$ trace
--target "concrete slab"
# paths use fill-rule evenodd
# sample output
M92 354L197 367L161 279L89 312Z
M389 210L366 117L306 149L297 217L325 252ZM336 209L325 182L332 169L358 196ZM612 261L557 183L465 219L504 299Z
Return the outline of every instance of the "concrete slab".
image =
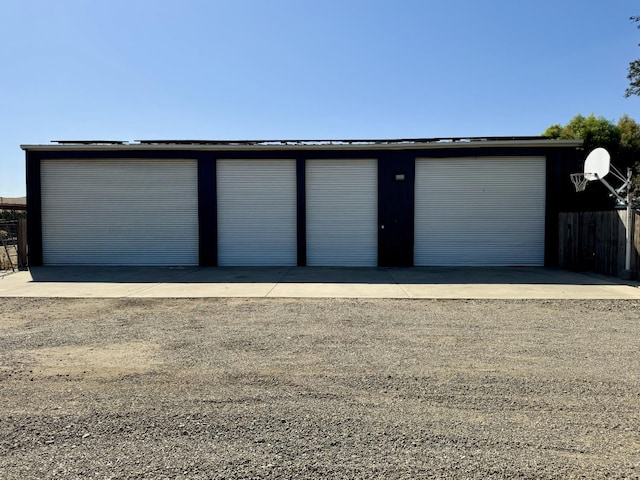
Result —
M624 285L611 287L600 285L558 285L553 288L549 285L529 285L477 284L451 284L447 285L402 285L410 298L435 299L622 299L640 299L640 291L636 288Z
M33 280L29 271L17 271L15 272L3 272L0 276L0 296L14 289L22 287L26 285Z
M199 271L200 267L134 267L100 266L91 267L81 266L65 266L63 267L35 267L30 270L33 281L39 283L57 282L66 283L138 283L142 284L153 283L161 283L178 280L179 278Z
M598 285L602 283L611 284L617 283L617 279L592 275L587 275L563 270L534 267L413 267L409 268L402 268L388 269L390 275L395 281L405 284L502 284L517 285L534 284L545 285L580 284Z
M147 298L162 297L187 298L218 297L266 297L287 274L291 267L240 267L236 268L222 267L208 267L191 271L176 279L170 279L165 282L152 285L142 291L135 292L130 296Z
M269 297L296 297L319 298L407 298L408 296L392 277L387 269L379 268L328 267L295 267L290 269L286 276L270 293Z
M542 268L485 268L463 267L369 268L281 267L236 268L226 267L205 268L195 267L40 267L27 271L12 273L0 277L0 297L131 297L152 298L175 297L291 297L306 298L331 297L354 298L540 299L640 299L640 283L623 281L615 278Z
M25 297L108 298L114 298L127 297L146 290L152 285L162 282L173 281L190 272L196 271L198 267L37 267L27 271L17 272L0 279L0 296Z
M274 287L268 296L271 297L289 298L293 297L306 298L408 298L407 293L403 291L401 286L394 284L386 284L340 283L280 283Z
M627 282L612 277L536 267L414 267L403 269L390 269L389 273L411 298L452 299L461 298L476 299L640 299L640 289L637 282Z

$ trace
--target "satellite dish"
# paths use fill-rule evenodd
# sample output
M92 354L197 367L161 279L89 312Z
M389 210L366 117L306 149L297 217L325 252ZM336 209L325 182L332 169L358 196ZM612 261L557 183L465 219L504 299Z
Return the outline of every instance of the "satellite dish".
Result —
M600 147L591 151L587 157L584 164L584 176L586 180L591 181L604 178L610 172L610 153L605 149Z

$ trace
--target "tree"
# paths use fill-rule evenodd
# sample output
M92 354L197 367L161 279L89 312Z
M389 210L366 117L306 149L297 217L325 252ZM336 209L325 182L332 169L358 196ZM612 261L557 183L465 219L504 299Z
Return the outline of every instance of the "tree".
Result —
M546 129L542 136L560 139L582 139L584 151L588 152L597 147L607 148L612 157L612 163L624 174L629 166L634 169L635 177L635 192L640 191L640 146L640 125L626 115L622 116L616 125L602 116L597 117L592 114L587 117L578 114L565 125L555 124Z
M20 211L19 211L0 210L0 220L13 221L26 218L26 212Z
M629 80L629 86L626 90L625 97L629 97L633 95L640 96L640 58L629 63L627 79ZM638 24L638 28L640 29L640 16L634 16L629 19Z
M626 165L632 165L636 159L636 161L640 161L640 125L626 115L624 115L618 120L617 128L620 134L620 149L619 153L621 157L621 162Z
M618 127L608 120L601 116L597 117L592 114L587 117L579 114L569 121L566 125L562 126L558 124L553 125L546 129L543 135L551 138L566 139L582 139L584 142L583 146L587 152L597 147L603 147L612 152L617 152L621 142L621 135ZM636 123L627 117L630 122Z

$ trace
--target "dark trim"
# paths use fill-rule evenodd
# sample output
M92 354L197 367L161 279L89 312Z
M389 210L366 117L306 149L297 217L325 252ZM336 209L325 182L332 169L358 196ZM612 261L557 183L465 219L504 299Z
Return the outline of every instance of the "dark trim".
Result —
M544 252L544 266L553 268L557 266L558 262L558 241L559 237L558 226L558 217L557 204L558 190L556 182L557 176L555 170L558 161L556 154L549 154L546 158L545 203L545 229Z
M33 155L34 158L58 160L73 159L141 159L189 159L212 158L212 152L207 152L192 150L169 150L165 151L143 150L138 151L132 150L94 151L88 149L86 150L60 151L56 150L46 151L27 151L27 155Z
M217 195L216 162L215 158L206 158L202 157L198 159L198 210L199 232L199 266L217 266L218 262L217 253L217 238L218 234L217 229Z
M51 150L36 150L26 152L35 158L46 159L119 159L123 158L138 159L172 159L205 158L234 159L278 159L285 158L330 159L382 158L387 157L436 158L477 157L480 162L482 157L501 156L546 156L550 151L575 152L575 148L566 147L530 146L524 147L508 146L456 148L402 149L393 150L383 149L339 150L320 150L316 149L304 150L298 150L294 153L285 149L263 150L244 150L240 151L228 150L223 150L212 152L185 149L177 150L130 150L126 149L118 150L56 150L54 145Z
M43 266L42 218L41 185L41 165L39 157L30 152L26 152L26 181L27 203L27 231L28 253L28 263L29 267Z
M296 186L297 198L296 202L297 220L297 266L307 266L306 253L306 163L305 159L298 158L296 161Z
M390 152L378 158L378 267L411 267L414 263L414 236L415 224L414 213L415 159L413 155L402 152Z

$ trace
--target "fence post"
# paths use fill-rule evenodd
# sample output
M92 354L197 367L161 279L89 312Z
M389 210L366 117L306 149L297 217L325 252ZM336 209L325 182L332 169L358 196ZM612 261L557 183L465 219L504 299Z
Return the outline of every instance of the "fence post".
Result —
M632 249L632 253L635 258L635 265L633 268L635 271L636 276L640 276L640 212L636 211L633 216L633 220L634 226L633 230L634 248Z
M28 264L27 259L27 223L26 219L19 219L17 227L17 241L18 269L26 269Z

